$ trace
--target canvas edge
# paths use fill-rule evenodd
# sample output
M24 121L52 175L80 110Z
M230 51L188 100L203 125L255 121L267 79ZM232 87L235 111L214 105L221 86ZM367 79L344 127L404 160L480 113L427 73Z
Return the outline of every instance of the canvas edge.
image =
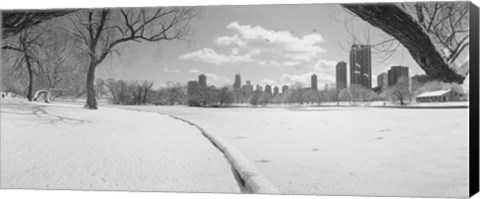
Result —
M469 153L469 196L471 197L479 192L479 154L480 150L479 145L479 125L478 121L479 115L479 68L478 70L479 62L479 9L474 3L470 2L469 11L470 19L470 38L469 53L474 56L469 56L470 72L469 71L471 81L469 86L470 94L470 101L469 110L470 114L469 119L470 120Z

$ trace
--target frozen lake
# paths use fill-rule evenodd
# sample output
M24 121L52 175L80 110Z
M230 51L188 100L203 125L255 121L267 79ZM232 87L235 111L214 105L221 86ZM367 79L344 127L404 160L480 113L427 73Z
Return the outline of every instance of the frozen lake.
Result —
M127 108L173 115L181 117L213 131L234 146L264 174L282 193L295 194L366 195L383 196L468 197L468 109L403 109L381 108L323 108L290 110L282 108L201 108L148 106L128 107Z

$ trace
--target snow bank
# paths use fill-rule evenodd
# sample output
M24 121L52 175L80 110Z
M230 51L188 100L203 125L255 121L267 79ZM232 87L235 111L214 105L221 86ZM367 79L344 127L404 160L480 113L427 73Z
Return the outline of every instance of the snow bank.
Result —
M87 110L78 105L28 103L7 99L1 101L1 188L65 189L104 190L153 191L240 193L240 190L228 162L222 155L197 129L182 122L159 114L101 107L97 110Z
M176 116L170 115L171 117L185 122L200 129L204 136L208 138L219 150L221 150L241 179L242 185L246 188L247 192L254 193L259 193L276 194L280 193L257 169L237 150L230 144L220 137L214 134L213 131L206 130L206 129L192 122L182 118Z

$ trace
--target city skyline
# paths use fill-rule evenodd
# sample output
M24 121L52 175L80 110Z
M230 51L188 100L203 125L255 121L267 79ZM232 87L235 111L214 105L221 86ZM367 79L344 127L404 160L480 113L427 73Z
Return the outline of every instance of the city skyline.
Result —
M395 84L399 77L405 76L410 79L411 78L409 74L410 70L408 66L397 66L393 65L387 68L385 72L380 72L376 77L376 86L368 89L373 89L378 87L381 91ZM347 65L345 61L340 61L336 64L335 71L336 75L334 83L325 83L324 86L332 85L333 84L338 92L344 88L349 88L352 82L347 83L347 73L355 72L355 68L350 70L346 67ZM251 84L251 80L245 80L245 84L242 84L241 78L241 74L235 74L234 78L235 80L231 87L233 90L240 89L250 94L254 91L254 86ZM277 84L271 85L267 83L263 85L263 89L258 83L255 90L259 90L265 93L269 89L277 89L273 93L279 94L280 88L282 88L282 93L293 84L285 84L281 85ZM315 90L319 90L317 76L314 72L310 77L310 85L301 84L303 88L307 88ZM198 80L190 80L187 84L191 82L195 82L200 86L207 87L207 76L203 74L198 75ZM225 85L221 87L229 87L229 85Z
M232 91L235 90L241 90L247 92L247 94L253 94L254 88L252 84L251 85L251 80L245 80L245 84L242 84L241 78L241 74L235 74L235 82L231 86ZM291 85L284 84L282 85L275 85L265 84L263 87L258 84L256 90L264 92L272 92L273 87L273 95L278 94L284 93ZM217 87L214 85L208 85L208 77L204 74L198 75L198 80L191 80L186 83L187 87L193 86L196 87L197 85L201 87L207 87L212 86ZM307 89L311 89L319 91L318 87L318 83L317 76L314 72L310 77L310 86L306 86L301 83L302 88ZM325 84L328 88L328 85L335 85L335 83L327 83ZM230 88L229 84L221 87L224 88ZM282 92L280 92L280 87L281 89Z
M124 55L107 59L99 68L97 76L104 79L111 78L130 80L148 79L155 82L154 88L163 87L169 82L188 82L200 74L205 74L209 79L209 83L218 87L234 84L234 74L240 73L247 77L253 82L257 82L263 86L267 84L280 86L285 84L290 85L296 82L301 82L310 87L310 77L314 72L318 77L318 87L335 82L335 65L340 61L349 62L348 48L343 47L350 42L351 36L346 32L344 24L335 20L337 18L343 19L351 16L337 4L319 5L318 4L285 6L281 5L243 6L226 6L202 7L203 11L201 19L195 19L191 21L193 33L190 38L190 42L174 41L155 43L129 43L124 45ZM412 70L411 74L423 74L423 72L407 52L401 46L392 58L384 62L378 62L382 58L373 54L372 61L372 74L376 74L387 69L392 65L410 65ZM381 32L359 19L355 19L352 27L360 32L370 30L375 33ZM279 14L288 11L292 16L283 16ZM372 76L372 81L376 84L376 76ZM225 16L219 19L218 15Z

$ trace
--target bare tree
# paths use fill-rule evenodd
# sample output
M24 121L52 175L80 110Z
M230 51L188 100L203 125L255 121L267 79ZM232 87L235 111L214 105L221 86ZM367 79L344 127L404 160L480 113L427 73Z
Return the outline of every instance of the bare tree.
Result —
M65 15L77 11L75 10L33 10L29 11L1 11L2 19L2 38L4 39L16 35L29 28L31 28L45 21L51 20L51 19Z
M372 60L372 64L381 64L385 62L391 58L398 55L398 50L403 46L395 38L385 33L370 26L358 26L361 19L355 15L347 14L339 15L335 9L331 16L331 18L339 23L343 24L345 31L349 36L349 38L338 41L339 46L342 50L345 56L349 56L350 47L357 44L369 45L371 48ZM401 54L403 58L403 51L402 50Z
M25 77L21 62L23 58L22 56L16 56L17 52L7 51L1 52L2 60L2 67L0 67L0 71L1 89L4 92L8 92L12 93L19 94L25 93L25 86L25 82L28 82L28 77Z
M72 63L72 58L71 54L76 53L72 51L74 43L70 42L70 37L62 32L54 30L49 30L42 40L39 48L40 52L40 56L38 64L38 74L41 80L43 80L44 85L45 89L52 91L59 89L58 86L63 83L69 78L71 74L75 72L75 67Z
M465 48L469 46L469 6L468 2L433 2L429 3L420 2L413 4L402 4L402 6L414 16L416 16L418 23L432 36L435 43L440 46L443 51L443 56L449 64L451 64L456 61Z
M107 90L105 89L107 86L107 82L103 79L96 79L95 82L95 88L97 96L96 95L97 99L99 99L104 96L107 95Z
M146 8L110 9L98 9L84 10L74 13L72 22L74 29L72 32L83 42L83 50L87 52L89 56L89 63L87 75L87 100L85 108L93 109L97 109L97 103L95 97L94 81L95 77L95 69L108 55L115 51L115 47L123 43L132 41L141 42L141 41L154 42L165 40L169 40L184 39L189 32L189 24L191 19L197 15L195 8L179 7L170 7L168 8Z
M290 93L289 98L290 96L290 100L289 101L293 103L298 103L302 104L305 102L306 98L304 86L302 83L298 82L291 86L293 88L289 89Z
M347 102L351 103L353 102L353 98L350 92L349 93L349 88L343 88L343 89L339 91L338 96L338 98L342 101L349 101Z
M147 102L148 97L152 87L153 87L154 82L152 81L143 80L142 85L141 84L143 91L143 99L142 104L146 104Z
M19 66L25 66L28 76L28 84L27 97L28 101L33 101L33 79L35 71L35 66L40 66L39 53L39 47L42 45L40 41L42 36L46 31L45 27L41 27L37 28L24 29L17 37L12 39L13 41L9 42L4 46L2 46L2 50L10 50L16 52L19 57L16 63Z
M396 100L395 99L399 100L401 105L405 105L405 101L407 97L411 102L412 93L410 91L409 82L409 78L405 76L401 76L403 77L398 78L397 82L392 86L386 89L382 94L384 97L389 99L392 101Z
M303 101L305 101L310 104L311 104L315 103L320 104L321 99L320 94L321 93L317 90L311 89L304 89L303 91L303 95L302 95L304 99Z
M351 84L349 88L345 88L340 91L338 95L338 98L343 101L348 101L351 103L358 101L369 101L373 100L378 97L377 96L374 91L370 89L363 86L359 84Z
M165 97L170 105L174 105L176 103L182 103L186 95L186 91L185 86L179 83L167 82L167 86L165 94L164 92Z
M416 15L410 14L406 3L400 6L393 4L344 4L342 6L370 24L382 30L396 39L406 48L414 59L419 65L428 75L441 81L462 83L466 76L456 73L454 62L469 43L468 38L468 2L441 2L435 3L413 3Z
M119 86L117 84L116 80L115 80L111 78L106 80L105 85L110 92L110 93L112 97L111 102L115 104L119 101L119 95L118 97L119 91Z
M220 105L222 105L229 104L233 102L233 93L226 87L224 87L220 89L218 93L218 101Z

